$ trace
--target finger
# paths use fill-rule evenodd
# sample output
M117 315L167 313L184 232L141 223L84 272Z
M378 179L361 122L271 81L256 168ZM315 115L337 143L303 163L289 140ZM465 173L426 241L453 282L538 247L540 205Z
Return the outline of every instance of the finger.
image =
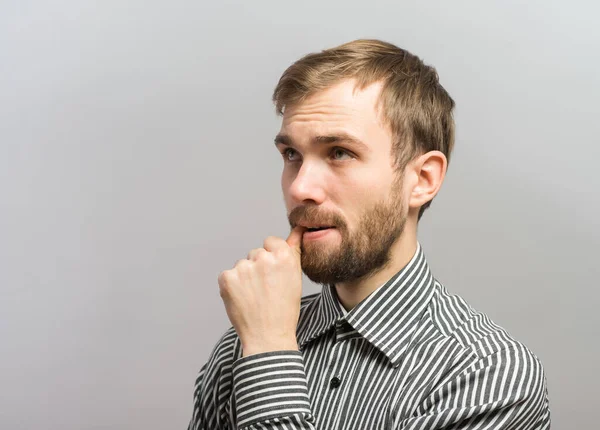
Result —
M301 246L302 238L303 234L306 229L301 226L296 226L290 233L290 234L286 240L287 244L298 252L301 253Z
M246 268L250 265L253 264L247 259L241 259L237 261L233 269L237 269L238 270Z
M263 245L264 249L270 252L275 252L279 250L283 250L287 248L285 241L281 238L274 236L268 236L264 241Z
M258 248L250 251L247 258L249 259L247 260L256 260L260 253L265 252L267 251L263 248Z

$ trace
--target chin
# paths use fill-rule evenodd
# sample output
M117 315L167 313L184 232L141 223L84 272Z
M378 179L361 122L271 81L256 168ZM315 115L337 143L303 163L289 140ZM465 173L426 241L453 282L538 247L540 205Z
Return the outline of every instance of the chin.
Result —
M338 253L340 249L340 243L314 243L310 242L302 245L302 253L311 257L311 259L317 258L328 259L334 254Z

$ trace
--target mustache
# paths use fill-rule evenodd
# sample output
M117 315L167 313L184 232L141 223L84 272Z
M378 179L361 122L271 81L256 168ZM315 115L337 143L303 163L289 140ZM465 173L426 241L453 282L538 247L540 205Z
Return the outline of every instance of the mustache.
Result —
M288 216L289 225L292 229L301 223L319 224L322 225L333 226L337 228L345 227L345 223L343 219L340 215L333 213L327 213L315 206L300 206L293 209Z

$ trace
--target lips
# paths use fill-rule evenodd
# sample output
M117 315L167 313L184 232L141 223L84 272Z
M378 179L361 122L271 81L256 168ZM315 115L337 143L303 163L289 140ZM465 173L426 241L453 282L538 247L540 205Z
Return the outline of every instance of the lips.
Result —
M330 226L323 226L321 227L307 227L307 231L311 232L323 230L331 228L334 228Z
M307 229L303 234L303 243L317 241L325 238L330 236L335 228L329 227L324 227L322 228L310 228L313 230Z

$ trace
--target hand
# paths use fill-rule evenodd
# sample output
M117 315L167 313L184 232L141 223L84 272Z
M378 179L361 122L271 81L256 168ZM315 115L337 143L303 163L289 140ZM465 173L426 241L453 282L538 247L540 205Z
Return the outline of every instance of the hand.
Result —
M255 249L250 252L247 259L239 260L232 269L221 272L218 279L220 291L228 316L242 343L243 356L278 350L298 350L296 330L299 317L302 288L301 253L300 248L304 227L295 227L286 240L271 236L264 240L264 248Z

